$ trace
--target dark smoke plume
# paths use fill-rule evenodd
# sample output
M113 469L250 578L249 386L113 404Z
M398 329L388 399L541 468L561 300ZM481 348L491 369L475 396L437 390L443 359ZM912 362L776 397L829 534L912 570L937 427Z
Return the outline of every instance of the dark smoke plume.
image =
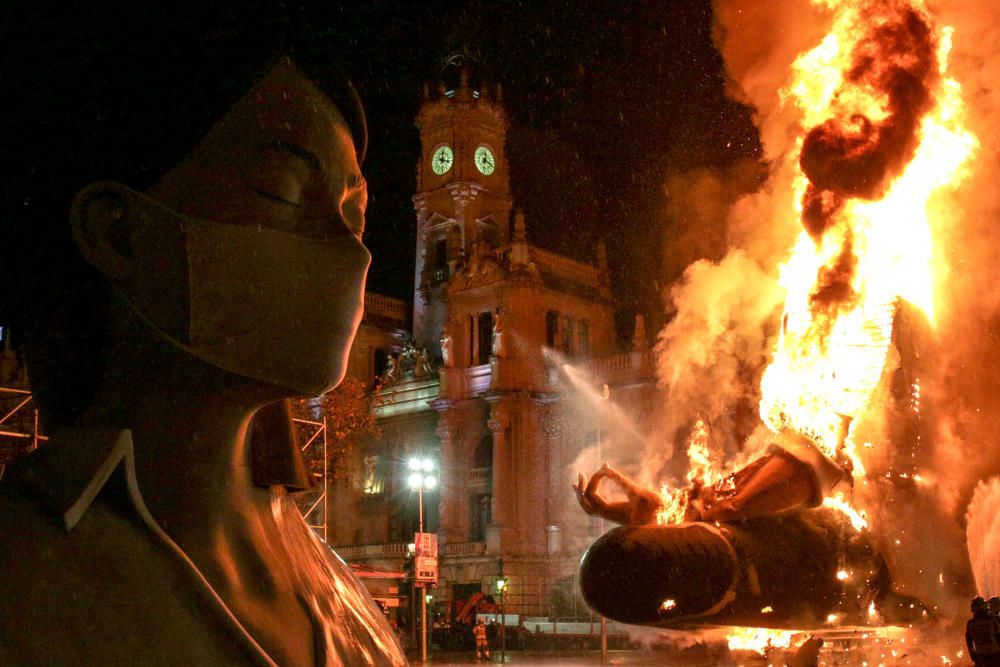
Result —
M886 96L888 115L876 122L857 112L846 119L832 118L807 132L800 158L800 165L814 187L845 197L876 199L883 195L891 179L899 174L912 157L918 144L917 132L920 120L932 104L928 86L935 69L935 47L929 27L922 17L911 8L905 8L885 23L877 26L855 48L851 69L845 75L846 85L871 89Z
M856 303L858 295L850 282L856 270L858 260L853 251L853 244L852 235L848 232L842 244L840 253L831 265L821 267L818 274L816 286L810 296L810 305L813 313L826 315L831 321L836 319L837 314L842 310L848 310Z
M800 156L800 167L810 182L803 199L802 224L817 243L835 223L847 200L853 198L872 200L882 197L890 184L912 159L919 142L920 119L932 106L930 89L936 75L936 45L930 27L922 15L911 7L890 0L873 4L865 10L864 22L874 27L853 49L851 66L844 76L844 89L859 89L885 101L886 116L876 121L860 113L830 118L807 132ZM846 235L843 248L834 265L822 268L817 289L811 296L814 315L848 306L856 296L850 286L856 262L851 250L850 237Z

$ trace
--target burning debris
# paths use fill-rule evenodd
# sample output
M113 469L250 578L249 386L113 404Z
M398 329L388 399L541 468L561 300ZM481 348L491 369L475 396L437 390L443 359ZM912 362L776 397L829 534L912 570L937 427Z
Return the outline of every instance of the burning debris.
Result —
M920 622L928 616L921 602L894 592L888 570L867 533L855 531L845 516L836 511L820 509L758 518L736 523L688 523L670 526L622 526L599 538L585 556L580 568L580 586L586 602L597 612L619 622L667 627L697 624L749 626L782 629L822 628L831 624L866 625L871 619L869 610L876 610L878 619L898 623Z

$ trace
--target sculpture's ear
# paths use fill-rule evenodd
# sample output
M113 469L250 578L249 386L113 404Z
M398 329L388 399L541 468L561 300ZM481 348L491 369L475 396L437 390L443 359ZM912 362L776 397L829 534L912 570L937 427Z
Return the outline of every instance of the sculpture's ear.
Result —
M114 284L143 317L161 331L177 341L186 342L189 328L189 286L185 237L179 220L168 210L151 202L142 195L119 183L99 181L79 191L73 200L70 217L74 239L83 256L110 281Z
M131 191L125 186L111 182L99 182L87 186L78 192L73 199L70 216L73 237L79 249L85 258L108 278L115 281L126 280L136 269L133 248L135 225L129 209L134 202Z

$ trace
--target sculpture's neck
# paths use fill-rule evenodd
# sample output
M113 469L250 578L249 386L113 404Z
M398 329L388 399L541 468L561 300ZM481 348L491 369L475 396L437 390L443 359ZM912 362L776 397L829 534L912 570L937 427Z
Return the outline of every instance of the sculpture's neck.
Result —
M278 398L274 389L242 379L205 364L165 340L121 307L115 315L116 331L128 331L112 347L102 388L78 424L83 427L131 429L135 452L136 472L140 488L152 515L184 549L225 541L225 535L239 533L238 527L259 511L268 496L253 487L247 436L250 420L259 407Z
M85 428L126 428L132 430L138 486L153 518L186 553L236 617L279 664L313 664L314 637L310 617L297 596L295 566L282 548L282 528L275 518L273 494L282 490L254 487L247 434L252 416L261 406L283 398L281 390L229 374L200 361L166 341L120 305L115 318L117 341L110 354L103 387L78 425Z

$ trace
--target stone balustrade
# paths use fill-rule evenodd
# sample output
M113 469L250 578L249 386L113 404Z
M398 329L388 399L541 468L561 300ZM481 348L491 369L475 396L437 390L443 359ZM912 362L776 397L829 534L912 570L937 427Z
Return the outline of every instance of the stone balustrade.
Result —
M590 264L578 261L531 245L530 250L530 259L538 265L564 277L589 286L596 287L600 285L600 272L598 268Z
M456 542L445 544L444 551L444 555L448 556L471 555L480 555L486 553L486 544L482 542Z
M468 484L471 486L487 486L491 481L491 469L487 467L483 468L474 468L469 470Z
M369 292L365 294L365 311L367 315L377 316L402 323L406 323L408 319L408 305L406 301L401 300L374 293Z
M618 382L637 379L646 379L654 376L654 357L651 349L639 352L633 352L598 358L593 358L585 362L584 367L589 376L593 378L595 382L612 384Z

